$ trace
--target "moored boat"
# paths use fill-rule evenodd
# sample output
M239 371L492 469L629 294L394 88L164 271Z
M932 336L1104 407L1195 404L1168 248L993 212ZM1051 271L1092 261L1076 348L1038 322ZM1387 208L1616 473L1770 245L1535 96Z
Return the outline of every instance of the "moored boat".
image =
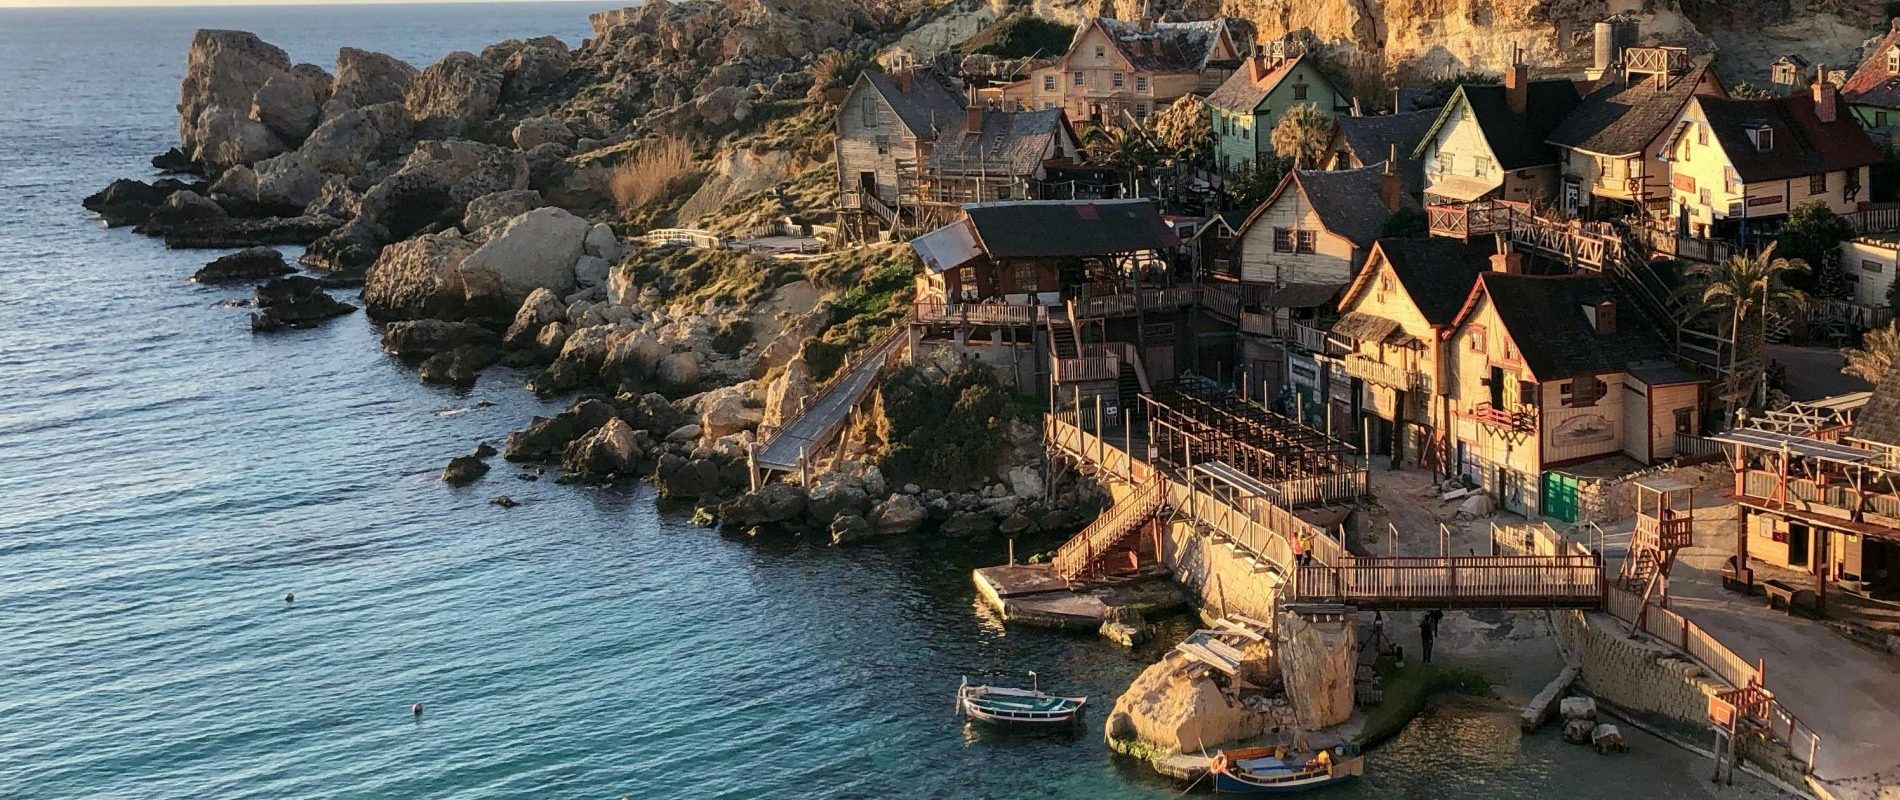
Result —
M1087 701L1087 697L1064 697L1041 692L1039 688L1026 689L981 685L971 685L965 676L957 692L957 712L969 719L1001 725L1048 725L1072 722L1078 718Z
M1364 765L1362 756L1344 743L1307 759L1292 758L1281 749L1258 747L1219 751L1212 761L1210 770L1216 793L1260 794L1298 793L1345 781L1362 774Z

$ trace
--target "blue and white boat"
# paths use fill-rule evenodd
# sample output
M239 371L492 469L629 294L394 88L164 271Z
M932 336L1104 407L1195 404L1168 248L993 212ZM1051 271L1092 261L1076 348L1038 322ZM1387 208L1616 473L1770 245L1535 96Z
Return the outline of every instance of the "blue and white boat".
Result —
M1307 759L1290 758L1283 750L1259 747L1219 751L1209 767L1216 793L1256 794L1299 793L1342 782L1362 775L1364 758L1347 745L1342 744Z
M956 703L957 712L968 719L1002 725L1045 726L1072 722L1078 718L1087 702L1087 697L1064 697L1041 692L1038 687L1027 690L1017 688L970 684L966 675L959 686ZM1036 673L1030 672L1033 681Z

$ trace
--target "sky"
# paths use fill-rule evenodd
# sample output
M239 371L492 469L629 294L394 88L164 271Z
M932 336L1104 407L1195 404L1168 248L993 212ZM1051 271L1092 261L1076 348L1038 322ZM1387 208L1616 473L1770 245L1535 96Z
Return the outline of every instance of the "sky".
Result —
M353 5L427 2L507 2L520 0L0 0L0 8L99 7L153 6L172 7L197 6L256 6L279 5Z

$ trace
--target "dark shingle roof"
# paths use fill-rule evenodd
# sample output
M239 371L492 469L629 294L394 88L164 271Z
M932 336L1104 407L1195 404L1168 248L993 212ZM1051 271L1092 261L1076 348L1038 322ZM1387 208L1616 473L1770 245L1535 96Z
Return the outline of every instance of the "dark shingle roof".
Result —
M1143 251L1180 245L1178 237L1169 230L1153 202L1142 199L1114 200L1034 201L1010 201L964 205L970 226L986 253L992 258L1084 257Z
M1897 22L1874 46L1866 50L1866 55L1842 87L1842 95L1848 102L1885 108L1900 108L1900 74L1887 69L1887 52L1900 43L1900 22Z
M1447 119L1450 112L1462 101L1469 107L1501 169L1512 170L1554 164L1559 161L1557 152L1548 142L1549 135L1577 105L1580 99L1575 84L1567 79L1532 80L1526 88L1526 110L1522 116L1511 112L1504 87L1500 85L1461 85L1438 121L1434 123L1433 132Z
M973 132L958 126L941 134L928 157L928 165L931 169L962 173L986 172L998 176L1031 175L1048 154L1051 143L1059 137L1066 122L1062 109L1045 109L1040 111L1011 112L984 110L981 131Z
M1610 156L1629 156L1638 154L1677 119L1701 82L1705 66L1662 86L1665 76L1646 76L1635 81L1608 83L1587 95L1549 136L1550 143L1591 153Z
M909 92L900 89L900 77L875 70L866 70L862 73L869 86L881 96L893 108L901 123L915 136L928 139L935 136L935 130L961 124L965 102L964 98L946 84L934 69L918 68L910 71L908 79Z
M1900 364L1895 364L1876 386L1866 404L1857 414L1852 437L1890 445L1900 446Z
M1833 123L1820 122L1809 92L1789 96L1757 100L1699 97L1695 98L1739 177L1745 182L1780 180L1871 165L1884 159L1880 148L1868 137L1842 103ZM1750 138L1749 129L1764 121L1773 131L1771 148L1765 152L1759 150Z
M1436 327L1451 323L1468 297L1478 276L1489 268L1489 257L1484 251L1465 241L1446 238L1428 238L1412 239L1384 238L1378 240L1377 247L1399 282L1427 322Z
M1382 162L1357 169L1328 171L1298 170L1294 176L1308 202L1329 231L1345 237L1361 247L1369 246L1379 235L1390 213L1383 203L1380 188L1384 166ZM1410 196L1400 191L1400 207L1418 207Z
M1478 278L1509 336L1535 377L1541 381L1586 374L1605 374L1625 371L1634 363L1670 360L1670 347L1630 302L1626 302L1610 277L1598 275L1533 276L1484 271ZM1583 309L1607 298L1616 302L1617 323L1613 333L1598 334Z
M1249 58L1213 92L1208 95L1205 102L1208 106L1239 113L1252 113L1292 71L1304 57L1298 57L1282 62L1256 77L1255 70L1260 62Z
M1384 162L1388 157L1392 146L1396 145L1400 156L1398 163L1405 193L1415 195L1423 190L1423 166L1421 161L1411 157L1439 114L1439 108L1405 113L1370 116L1338 116L1335 121L1345 147L1362 163Z
M1187 22L1153 22L1150 30L1143 31L1139 23L1108 18L1097 18L1092 21L1103 29L1123 55L1136 69L1154 72L1186 72L1200 70L1206 66L1226 26L1223 20ZM1079 42L1089 27L1085 25L1077 30L1075 42Z

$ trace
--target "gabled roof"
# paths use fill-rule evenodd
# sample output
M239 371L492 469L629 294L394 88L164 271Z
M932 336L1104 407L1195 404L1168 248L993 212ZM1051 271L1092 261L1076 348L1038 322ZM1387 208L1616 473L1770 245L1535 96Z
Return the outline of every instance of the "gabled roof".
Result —
M1714 74L1705 64L1682 76L1648 75L1633 81L1611 80L1586 96L1550 135L1548 141L1552 144L1599 155L1622 157L1637 155L1675 122L1706 76L1713 82ZM1727 94L1717 82L1713 87L1722 95Z
M1090 28L1098 29L1107 35L1127 61L1137 70L1152 72L1194 72L1205 68L1220 41L1229 37L1225 19L1190 22L1150 22L1146 31L1141 23L1097 17L1077 29L1068 54L1073 55Z
M1533 276L1488 271L1480 274L1453 324L1461 327L1477 309L1479 297L1488 297L1505 331L1537 381L1546 381L1587 374L1610 374L1629 371L1634 364L1670 361L1670 347L1624 296L1610 277L1599 275ZM1615 302L1618 320L1613 332L1600 335L1582 309L1607 299Z
M1814 103L1809 91L1787 96L1757 100L1705 97L1694 97L1730 164L1744 183L1787 179L1861 167L1882 161L1885 156L1841 103L1834 122L1822 123L1816 114ZM1772 131L1772 146L1765 153L1757 148L1748 131L1764 124Z
M1412 156L1440 113L1439 108L1402 113L1370 116L1336 116L1335 123L1342 145L1364 164L1385 161L1395 145L1400 156L1398 163L1404 193L1416 196L1423 188L1423 163Z
M1887 56L1891 49L1900 45L1900 19L1897 19L1875 45L1865 50L1865 56L1852 74L1841 88L1843 98L1850 103L1900 110L1900 73L1888 69Z
M1426 143L1434 139L1460 107L1470 110L1500 169L1511 170L1554 164L1559 161L1557 152L1548 142L1549 135L1579 103L1580 96L1574 83L1567 79L1532 80L1526 87L1526 110L1521 116L1510 109L1505 87L1500 85L1459 85L1413 155L1422 158Z
M1208 106L1238 113L1253 113L1292 72L1304 59L1304 55L1283 61L1268 67L1260 57L1249 58L1213 92L1205 100Z
M1377 264L1384 263L1390 268L1401 288L1427 322L1436 329L1450 325L1464 305L1478 276L1489 268L1489 255L1469 242L1446 238L1383 238L1376 241L1371 255L1340 300L1341 311L1371 285Z
M1179 238L1169 229L1153 202L1145 199L1109 200L1007 201L964 205L967 219L953 224L968 224L978 243L990 258L1033 258L1098 256L1136 252L1179 246Z
M926 139L934 138L938 129L961 124L965 102L964 98L947 84L933 68L914 68L906 74L892 74L870 69L863 70L858 84L880 95L894 111L901 123L914 136Z
M929 169L958 173L986 173L997 176L1019 176L1033 174L1050 152L1050 145L1065 137L1073 143L1074 137L1062 108L1015 112L990 109L983 112L981 131L968 131L960 124L940 135L927 160Z
M1876 386L1871 396L1856 417L1852 434L1854 438L1900 447L1900 363L1892 367Z
M1310 206L1329 232L1347 239L1358 247L1368 247L1377 238L1391 212L1383 204L1380 188L1384 167L1382 163L1355 169L1327 171L1319 170L1294 170L1286 176L1268 199L1250 213L1239 234L1243 236L1265 210L1272 207L1290 187L1295 189L1303 202ZM1401 192L1399 200L1401 208L1418 206L1409 196Z

